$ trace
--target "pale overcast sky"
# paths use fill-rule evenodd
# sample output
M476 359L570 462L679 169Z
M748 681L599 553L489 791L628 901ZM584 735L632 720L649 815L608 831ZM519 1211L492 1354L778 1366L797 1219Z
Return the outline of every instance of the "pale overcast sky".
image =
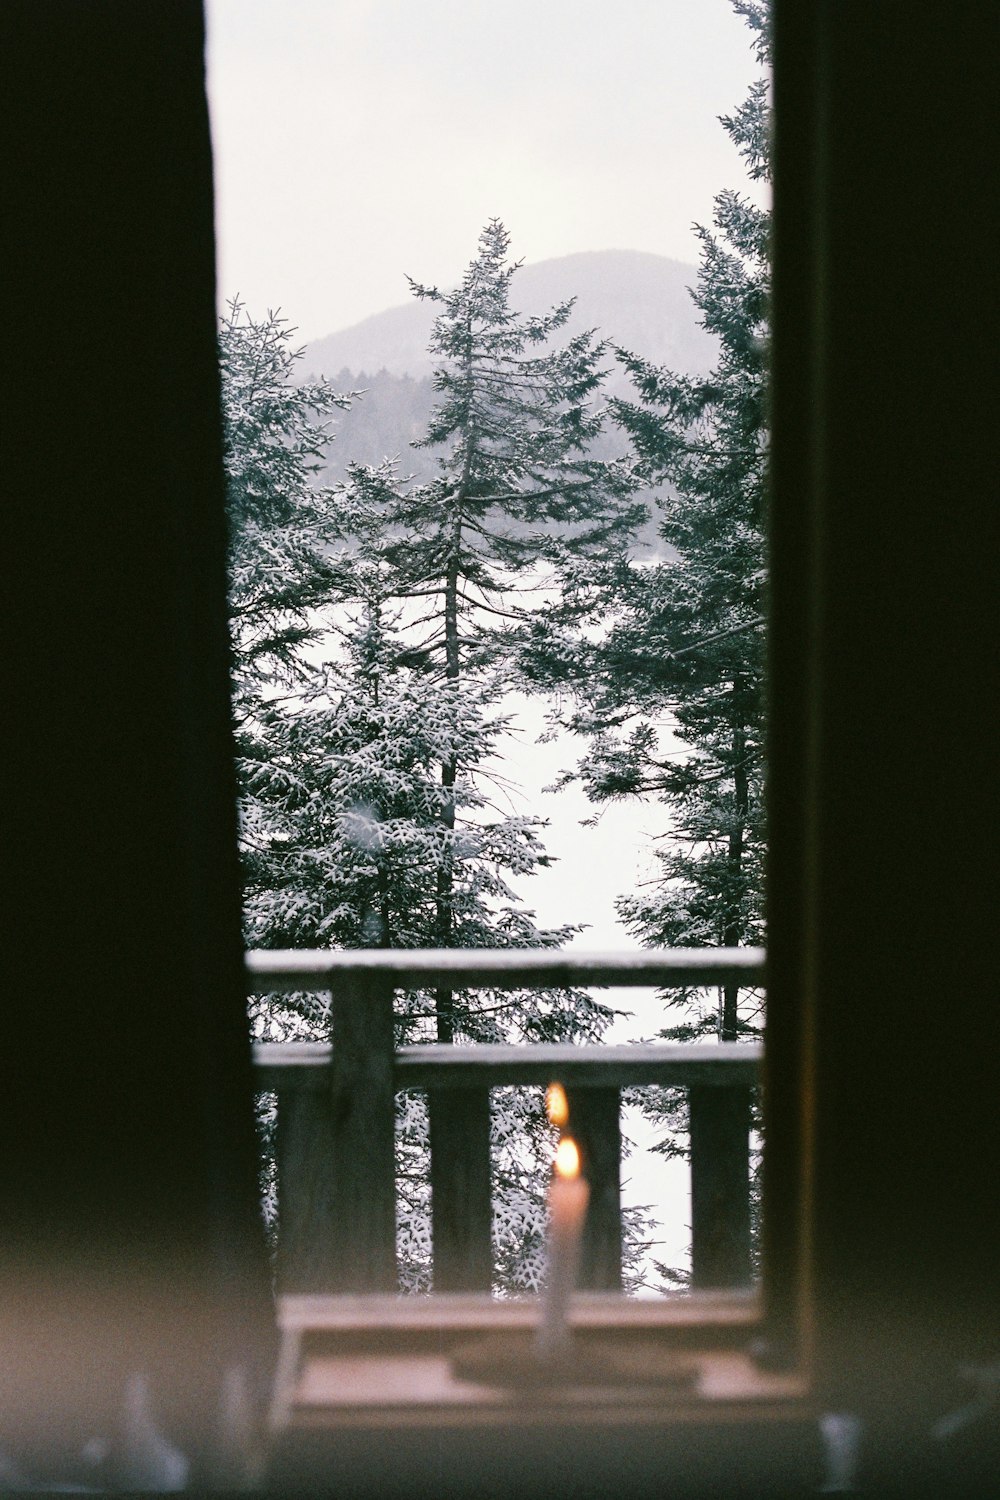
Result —
M628 247L695 263L698 254L691 224L710 221L713 194L742 183L741 163L716 118L740 103L755 72L748 29L726 0L207 0L210 86L215 144L220 296L239 292L254 313L278 305L309 340L408 299L404 274L450 285L472 257L480 228L493 215L508 224L515 254L531 262L584 250Z

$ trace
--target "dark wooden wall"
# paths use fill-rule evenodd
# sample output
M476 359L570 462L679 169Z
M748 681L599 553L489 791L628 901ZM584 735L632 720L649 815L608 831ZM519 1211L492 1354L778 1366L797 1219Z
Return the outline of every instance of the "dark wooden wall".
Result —
M237 1309L265 1302L255 1222L226 689L221 478L214 357L211 180L197 4L7 2L0 13L5 55L4 720L5 1021L0 1162L0 1253L9 1291L0 1352L3 1443L31 1454L89 1433L129 1366L152 1363L192 1432ZM869 1415L874 1474L928 1455L927 1420L953 1394L957 1361L996 1356L997 1035L993 696L995 489L990 193L995 15L986 6L777 0L775 548L772 775L772 1105L785 1121L799 1117L811 1172L800 1199L808 1226L813 1351L824 1401ZM778 1145L769 1184L784 1203L797 1180L794 1151ZM770 1264L781 1274L798 1231L772 1217Z
M812 1266L813 1344L824 1401L869 1413L880 1478L935 1458L926 1436L932 1412L962 1401L957 1363L1000 1356L997 1289L1000 1162L997 971L996 672L997 559L995 238L995 10L975 3L936 6L776 0L775 474L771 782L772 862L770 897L774 1102L786 1119L802 1096L794 1052L804 1060L804 1140L812 1171L803 1196ZM793 1235L781 1219L771 1226L772 1264L783 1269ZM780 1196L794 1180L783 1144L772 1166L771 1186ZM772 1297L778 1313L787 1311L787 1277Z
M198 1L87 0L85 4L9 0L0 13L4 59L4 387L2 401L4 491L3 814L5 1024L0 1055L0 1258L11 1294L0 1334L0 1448L64 1447L99 1428L128 1368L152 1368L190 1441L209 1416L217 1365L249 1351L254 1318L266 1307L266 1280L255 1206L249 1052L242 983L225 610L225 542L215 334L211 155L202 78L202 17Z

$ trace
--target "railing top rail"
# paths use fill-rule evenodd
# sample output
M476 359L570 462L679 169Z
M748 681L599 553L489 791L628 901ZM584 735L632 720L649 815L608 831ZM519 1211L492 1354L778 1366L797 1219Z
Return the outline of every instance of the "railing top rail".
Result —
M341 951L317 950L253 950L245 956L249 981L253 993L340 989L362 980L382 979L396 989L446 985L453 987L507 989L530 987L614 986L619 987L708 987L730 983L758 986L764 984L765 954L762 948L719 948L715 949L651 949L632 952L572 952L562 949L433 950L378 949Z
M616 1046L541 1043L529 1044L420 1045L400 1048L394 1060L395 1080L397 1088L496 1087L519 1084L546 1084L557 1078L572 1086L621 1087L658 1084L664 1086L749 1084L755 1082L763 1052L759 1043L643 1044ZM257 1044L254 1055L260 1087L264 1089L323 1088L333 1049L326 1043Z

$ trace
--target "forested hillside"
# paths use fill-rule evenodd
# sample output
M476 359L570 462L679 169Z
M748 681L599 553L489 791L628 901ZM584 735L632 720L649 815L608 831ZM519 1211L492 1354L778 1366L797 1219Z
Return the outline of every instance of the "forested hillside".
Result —
M653 254L623 249L581 253L521 266L516 283L517 311L537 315L572 296L576 300L565 328L570 336L590 328L654 361L686 373L704 373L710 367L717 348L717 340L700 325L690 294L698 273L696 267ZM333 376L342 368L420 377L432 375L435 363L428 349L434 316L426 305L409 300L307 345L301 365L301 377ZM406 286L401 267L400 290L405 296Z

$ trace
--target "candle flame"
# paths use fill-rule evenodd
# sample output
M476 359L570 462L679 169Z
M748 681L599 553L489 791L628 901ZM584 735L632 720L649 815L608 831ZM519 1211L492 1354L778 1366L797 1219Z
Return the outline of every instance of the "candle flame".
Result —
M565 1090L561 1083L553 1082L547 1087L545 1099L547 1116L551 1125L562 1128L568 1123L569 1115L569 1107Z
M569 1179L574 1179L580 1175L580 1154L574 1139L565 1135L560 1141L555 1155L555 1172L560 1178Z

